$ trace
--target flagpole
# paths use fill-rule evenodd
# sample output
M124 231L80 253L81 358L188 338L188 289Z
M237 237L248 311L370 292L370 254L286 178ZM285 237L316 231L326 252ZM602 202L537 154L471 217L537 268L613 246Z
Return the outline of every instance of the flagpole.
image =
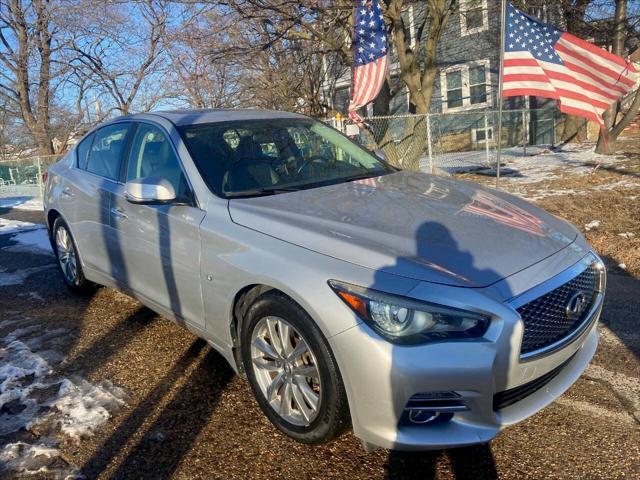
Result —
M501 41L500 54L499 77L498 100L498 122L497 145L496 168L496 188L499 188L501 156L502 124L503 102L503 86L504 64L505 39L506 7L506 0L501 0Z

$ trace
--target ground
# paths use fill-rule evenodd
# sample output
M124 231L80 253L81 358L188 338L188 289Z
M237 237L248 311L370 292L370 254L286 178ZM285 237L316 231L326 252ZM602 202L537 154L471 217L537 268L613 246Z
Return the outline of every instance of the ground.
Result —
M574 222L605 259L609 272L608 292L600 326L601 343L591 366L574 386L556 402L529 419L500 433L489 445L427 453L365 452L351 432L326 446L303 446L280 435L260 412L247 384L233 373L221 357L202 341L123 294L104 287L84 297L72 296L63 285L48 247L38 204L19 202L0 210L0 470L0 477L20 477L34 471L33 479L83 475L87 478L415 478L640 478L640 334L637 329L640 303L640 142L628 141L620 147L626 153L613 159L594 157L585 146L566 152L507 159L511 174L502 178L500 187L528 198L547 209ZM492 185L496 179L469 171L459 176Z

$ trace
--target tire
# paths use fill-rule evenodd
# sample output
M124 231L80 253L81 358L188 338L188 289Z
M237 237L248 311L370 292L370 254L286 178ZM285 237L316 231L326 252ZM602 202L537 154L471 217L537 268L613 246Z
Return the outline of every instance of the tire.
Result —
M54 223L52 231L52 245L63 281L70 290L75 293L85 294L93 290L97 286L85 278L75 242L67 223L59 216Z
M325 443L339 435L348 424L349 416L347 398L337 364L322 333L309 316L298 304L279 292L269 291L258 298L249 309L242 324L241 339L241 350L244 367L251 387L261 408L272 424L288 436L300 442L310 444ZM280 335L290 340L287 347L279 340ZM274 333L275 341L271 341L269 332ZM314 411L314 393L318 400ZM289 359L284 361L285 353L289 351ZM298 354L305 351L306 343L307 353ZM264 354L270 348L270 354ZM273 386L279 382L278 388ZM279 352L283 355L273 355Z

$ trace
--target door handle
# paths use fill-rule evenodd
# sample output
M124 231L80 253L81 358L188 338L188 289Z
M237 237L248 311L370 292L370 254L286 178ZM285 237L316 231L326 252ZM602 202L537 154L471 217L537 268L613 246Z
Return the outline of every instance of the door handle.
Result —
M122 210L118 208L112 208L111 210L111 214L118 220L124 220L128 218L128 215Z
M65 187L62 192L62 195L70 198L75 196L75 195L71 189L70 187Z

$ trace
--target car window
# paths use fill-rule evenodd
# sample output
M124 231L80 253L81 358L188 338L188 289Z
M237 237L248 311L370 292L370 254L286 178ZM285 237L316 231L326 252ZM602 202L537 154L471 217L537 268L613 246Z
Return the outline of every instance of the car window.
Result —
M210 188L217 194L228 197L252 194L250 190L260 194L278 189L283 190L298 189L349 181L357 178L378 176L393 172L391 168L338 132L319 122L308 120L294 120L275 119L267 121L258 120L189 125L180 128L180 132L197 167Z
M123 153L126 143L127 134L130 128L130 123L120 123L105 127L97 131L94 135L94 140L89 155L86 170L97 175L114 180L118 180L121 162Z
M92 145L94 134L91 134L82 141L78 146L76 150L77 151L78 167L82 169L86 169L87 165L88 156L90 149Z
M126 181L149 177L163 178L169 181L174 187L177 198L183 200L189 197L189 188L177 157L169 140L161 129L153 125L140 123L135 134L128 163Z

